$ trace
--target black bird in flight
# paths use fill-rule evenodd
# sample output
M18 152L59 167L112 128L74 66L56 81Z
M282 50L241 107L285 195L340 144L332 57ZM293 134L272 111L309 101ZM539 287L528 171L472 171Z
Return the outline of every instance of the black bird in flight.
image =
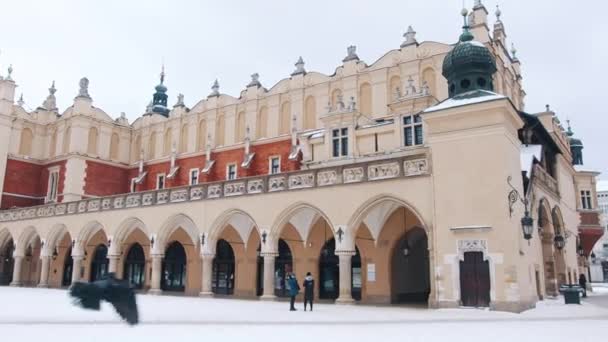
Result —
M69 290L70 296L74 298L74 303L79 306L85 309L96 310L100 310L100 301L104 300L112 304L117 312L128 324L133 325L138 324L138 312L135 294L127 281L116 279L114 273L109 273L105 278L91 283L75 282Z

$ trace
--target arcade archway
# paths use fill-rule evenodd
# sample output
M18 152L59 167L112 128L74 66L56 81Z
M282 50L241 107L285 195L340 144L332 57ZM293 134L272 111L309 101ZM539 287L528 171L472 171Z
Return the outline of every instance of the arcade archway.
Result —
M129 249L127 255L125 259L124 266L123 279L128 281L131 286L136 289L142 289L144 285L145 275L145 263L146 263L144 251L142 247L139 243L134 243Z
M177 241L173 241L166 249L162 267L162 272L161 289L165 291L184 292L186 285L187 267L186 269L187 259L185 250L181 243Z
M215 294L226 295L230 295L234 294L235 276L235 255L230 243L223 239L221 239L217 242L216 249L216 254L213 261L212 278L212 289Z
M109 263L107 258L108 250L107 246L103 244L99 244L95 249L92 258L91 263L90 280L91 282L99 280L104 279L108 271L108 265Z
M324 245L321 251L319 259L319 299L329 299L334 300L338 298L340 286L339 281L339 259L335 252L335 239L331 238ZM362 286L361 257L357 247L356 252L351 261L351 294L354 300L361 300Z
M0 285L10 285L13 279L14 261L13 255L15 248L12 238L9 238L4 244L4 245L0 251L0 256L2 259L0 263Z
M404 235L397 243L393 251L391 266L391 303L427 303L430 292L430 284L428 242L427 234L421 227L415 227L408 230Z

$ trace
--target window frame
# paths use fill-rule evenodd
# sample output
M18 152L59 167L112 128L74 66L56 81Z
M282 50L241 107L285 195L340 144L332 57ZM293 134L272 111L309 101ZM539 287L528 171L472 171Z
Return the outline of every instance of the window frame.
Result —
M197 168L193 168L189 170L189 185L194 185L199 184L200 180L200 170ZM196 183L193 182L193 174L196 173Z
M584 210L593 210L593 205L591 191L589 190L581 190L580 192L581 204L581 208Z
M58 191L60 166L55 166L47 169L49 173L47 184L47 193L45 199L45 203L57 203L59 194Z
M421 114L409 114L401 116L401 118L402 146L408 148L413 148L417 147L424 146L425 142L424 131L424 125L422 119ZM409 132L409 145L408 142L408 130ZM405 123L407 119L409 119L409 123Z
M131 193L135 193L136 191L137 182L136 184L136 178L132 178L130 184L130 191Z
M226 165L226 180L236 180L238 177L238 171L237 164L235 163L230 163ZM231 178L230 175L231 172L230 171L231 167L234 167L234 178Z
M269 157L269 165L268 174L271 175L277 174L281 173L281 156L279 155L274 155ZM278 172L273 172L273 160L278 160L277 171Z
M166 188L166 174L164 173L160 173L156 175L156 190L162 190ZM159 180L161 179L162 177L162 188L159 186L160 184Z
M339 127L331 129L331 154L332 158L341 158L348 157L350 152L349 143L349 127ZM337 145L337 150L335 149Z

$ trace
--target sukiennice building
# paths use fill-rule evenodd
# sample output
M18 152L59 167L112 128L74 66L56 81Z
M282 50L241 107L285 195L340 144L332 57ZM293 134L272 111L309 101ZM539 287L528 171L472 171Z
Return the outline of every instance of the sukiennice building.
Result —
M147 111L132 124L122 115L115 120L94 104L84 77L72 106L61 112L57 109L54 83L41 107L27 112L22 99L16 99L11 67L0 81L0 170L2 190L0 218L0 284L17 286L66 287L75 281L93 281L112 271L146 293L183 293L190 295L275 299L286 295L285 274L293 270L301 281L306 272L313 272L317 298L340 303L428 303L428 307L483 306L517 312L533 307L537 301L556 295L561 284L574 282L586 270L585 257L601 234L595 191L596 173L582 166L582 144L549 108L537 114L525 112L519 58L506 48L506 33L499 12L491 30L486 9L479 0L470 13L462 12L466 24L457 43L418 42L411 27L401 45L370 65L360 60L353 45L332 76L307 70L300 57L291 76L266 89L256 73L238 98L221 93L217 80L208 96L189 109L181 97L169 108L164 70Z

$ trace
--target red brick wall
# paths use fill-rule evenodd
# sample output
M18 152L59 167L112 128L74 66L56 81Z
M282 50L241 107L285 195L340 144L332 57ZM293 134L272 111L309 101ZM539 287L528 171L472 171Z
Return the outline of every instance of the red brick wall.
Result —
M65 161L41 165L18 160L8 159L4 182L4 192L35 197L43 197L47 195L48 179L49 175L48 168L59 165L60 167L60 173L58 190L58 194L62 195L65 177ZM43 199L29 199L3 194L0 209L7 209L15 206L20 207L38 205L45 203ZM59 196L58 200L62 201L62 196Z
M106 196L130 192L129 191L130 180L128 177L129 171L126 169L106 164L91 161L87 161L86 164L84 193L87 195L100 196Z
M244 148L240 148L216 153L212 153L211 159L216 161L209 174L199 174L199 183L221 181L226 180L226 168L229 163L237 163L237 176L239 178L269 174L269 157L276 155L281 156L281 172L285 172L298 170L300 165L299 160L292 161L288 159L291 148L291 144L290 139L278 142L270 143L251 147L251 152L257 153L256 154L249 169L242 168L241 164L244 158ZM180 168L174 179L166 179L166 187L184 186L189 184L189 170L195 168L202 169L205 165L206 156L199 156L179 159L175 162ZM164 162L144 167L148 173L142 184L138 185L136 190L141 191L152 190L156 188L156 175L162 173L169 174L170 162ZM138 169L134 168L127 171L127 190L130 186L130 180L138 175Z

